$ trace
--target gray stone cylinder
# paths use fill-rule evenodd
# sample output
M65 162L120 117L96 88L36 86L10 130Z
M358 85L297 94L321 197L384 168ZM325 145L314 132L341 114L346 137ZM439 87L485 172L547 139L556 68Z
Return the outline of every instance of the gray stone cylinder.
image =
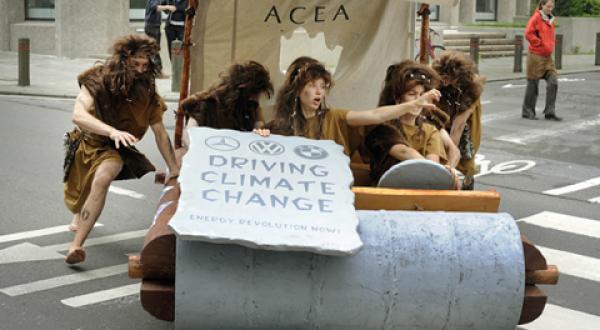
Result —
M175 325L177 329L263 329L284 328L357 329L513 329L518 322L524 295L524 257L518 228L510 215L501 213L415 212L395 211L359 211L359 231L364 245L356 255L348 257L334 257L301 252L281 252L250 249L235 245L225 245L179 240L177 244Z

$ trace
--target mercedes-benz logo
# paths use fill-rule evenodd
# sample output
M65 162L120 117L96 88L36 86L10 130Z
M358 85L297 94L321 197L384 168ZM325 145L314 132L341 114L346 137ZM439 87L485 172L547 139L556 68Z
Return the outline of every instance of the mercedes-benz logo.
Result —
M209 148L220 151L230 151L238 149L240 145L239 141L233 138L225 136L213 136L206 139L205 143Z
M294 148L294 152L299 156L306 159L316 160L323 159L329 156L326 150L320 147L313 145L300 145Z
M254 152L263 155L273 156L282 154L285 150L284 146L279 143L272 141L266 140L258 140L252 141L249 145L249 149Z

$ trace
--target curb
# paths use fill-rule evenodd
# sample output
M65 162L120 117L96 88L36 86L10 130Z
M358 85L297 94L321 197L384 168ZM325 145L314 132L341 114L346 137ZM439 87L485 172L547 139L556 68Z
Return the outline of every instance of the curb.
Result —
M582 69L572 70L561 72L561 70L558 70L559 74L559 77L563 75L568 75L584 73L596 72L600 72L600 67L596 67L598 68L586 69ZM518 80L522 80L526 79L525 73L521 75L512 77L505 77L489 78L485 81L488 82L498 82L503 81ZM482 75L487 77L484 72Z
M26 96L41 97L52 98L75 99L78 95L69 93L65 94L55 93L48 93L32 91L31 92L23 91L14 91L0 90L0 95L5 95ZM175 102L175 103L179 102L178 97L170 96L168 97L163 97L166 102Z

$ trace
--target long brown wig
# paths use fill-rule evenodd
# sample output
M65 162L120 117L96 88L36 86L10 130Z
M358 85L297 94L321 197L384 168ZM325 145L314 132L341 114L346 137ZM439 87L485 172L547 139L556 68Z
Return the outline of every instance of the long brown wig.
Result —
M466 54L456 51L446 51L436 58L432 64L432 68L438 73L442 81L442 85L440 89L442 96L438 105L452 120L460 113L464 112L471 107L473 103L477 101L483 92L484 77L478 75L475 64Z
M438 86L439 80L437 73L427 66L418 63L412 60L406 60L389 66L386 72L383 89L380 94L378 106L394 105L402 101L403 95L417 86L422 86L426 92ZM399 161L389 155L390 149L396 144L410 145L402 126L400 119L396 119L391 122L376 126L365 138L365 144L369 154L371 170L370 174L372 179L377 181L386 170ZM418 138L424 138L423 123L430 122L437 126L445 124L448 117L440 110L425 110L416 118L417 134Z
M203 112L207 117L204 123L198 123L204 125L211 126L217 116L216 111L223 111L236 128L243 131L251 131L257 119L258 102L249 99L251 96L265 93L269 98L273 92L273 86L270 79L269 71L262 65L255 61L246 61L248 62L234 64L229 67L226 72L220 74L219 81L207 90L193 94L181 103L188 119L193 112ZM207 104L211 105L206 109Z
M275 119L271 128L275 133L284 135L303 136L305 135L307 121L301 109L301 102L299 96L305 86L309 83L318 79L323 79L329 90L333 86L333 81L330 72L320 63L316 60L309 57L302 57L295 60L290 66L286 75L286 79L278 94L275 107ZM326 115L329 110L326 105L323 99L316 114L318 118L318 130L317 139L319 139L322 133L322 124Z
M120 103L125 102L149 101L155 104L159 103L155 85L155 79L160 73L160 68L154 60L158 54L158 46L154 40L142 34L131 34L118 39L112 47L112 55L103 63L99 64L78 76L79 84L85 86L94 98L97 116L102 120L110 125L114 126ZM139 73L130 65L130 58L141 56L148 58L148 70L143 73Z

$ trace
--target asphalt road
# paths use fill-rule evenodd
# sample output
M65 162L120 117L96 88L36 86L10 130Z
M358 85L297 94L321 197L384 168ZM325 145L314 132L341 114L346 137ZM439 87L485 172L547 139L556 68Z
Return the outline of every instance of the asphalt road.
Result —
M0 193L1 220L0 228L0 329L123 329L127 328L172 329L174 324L156 320L142 309L137 293L139 281L128 279L126 271L127 254L141 250L144 231L151 223L160 192L151 175L135 181L115 182L98 226L89 237L97 243L88 247L88 260L79 267L67 267L61 260L66 244L72 240L72 234L64 230L71 216L62 203L62 134L73 126L70 122L73 100L0 96L3 118L0 122L0 145L3 152L0 158L0 181L4 183ZM564 76L560 82L557 114L566 120L559 123L542 120L533 121L521 119L520 110L524 89L523 80L487 83L484 98L484 137L479 156L482 173L477 179L476 190L497 189L501 194L501 211L510 213L517 221L522 232L544 249L549 263L559 265L562 275L558 285L541 287L549 297L549 305L543 317L525 329L600 329L600 210L600 110L596 96L600 86L600 73ZM150 131L139 146L156 165L163 166ZM538 107L543 108L545 93L541 90ZM166 126L173 129L173 120L167 115Z

